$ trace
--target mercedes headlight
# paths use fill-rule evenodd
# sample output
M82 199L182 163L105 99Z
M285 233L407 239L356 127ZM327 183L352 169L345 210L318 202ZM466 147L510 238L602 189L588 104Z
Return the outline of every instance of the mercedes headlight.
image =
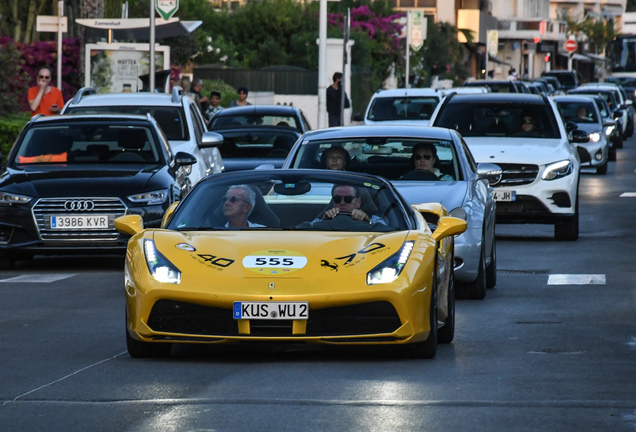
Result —
M130 201L137 204L150 205L156 205L165 203L167 201L169 193L168 189L163 189L155 191L132 195L127 197Z
M3 205L21 204L25 204L31 201L32 197L0 191L0 204Z
M564 160L547 165L545 170L542 175L542 180L552 180L562 178L572 173L573 171L573 163L569 160Z
M166 258L157 250L154 241L149 239L144 239L144 249L146 261L150 272L157 281L164 283L180 284L181 272Z
M406 241L401 248L401 249L367 273L367 284L370 285L389 283L397 279L409 258L409 257L414 245L414 241Z
M593 132L595 133L590 133L589 136L591 142L599 142L601 139L601 134L597 132Z

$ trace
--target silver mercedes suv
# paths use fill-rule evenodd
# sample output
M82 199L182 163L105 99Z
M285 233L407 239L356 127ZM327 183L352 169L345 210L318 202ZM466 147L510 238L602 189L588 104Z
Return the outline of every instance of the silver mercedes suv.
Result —
M171 94L151 93L129 93L97 94L93 87L85 87L79 90L74 98L68 101L60 114L122 113L129 114L150 114L154 117L166 136L174 153L181 151L194 155L198 162L190 167L189 178L192 185L207 175L219 173L224 170L222 158L218 148L223 142L223 137L217 133L209 132L198 107L193 98L185 94L181 87L175 85Z

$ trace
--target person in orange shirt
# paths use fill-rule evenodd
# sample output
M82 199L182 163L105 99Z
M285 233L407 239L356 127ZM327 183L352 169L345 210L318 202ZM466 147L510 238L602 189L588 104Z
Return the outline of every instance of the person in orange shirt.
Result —
M51 69L47 66L43 66L39 68L37 75L37 86L31 87L28 92L28 102L33 116L37 114L51 115L58 114L64 105L64 101L61 91L57 88L51 85L52 74Z

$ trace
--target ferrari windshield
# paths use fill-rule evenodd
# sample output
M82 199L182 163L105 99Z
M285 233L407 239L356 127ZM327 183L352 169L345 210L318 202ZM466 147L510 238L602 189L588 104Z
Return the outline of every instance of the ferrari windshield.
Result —
M412 212L406 210L406 204L394 191L388 183L371 177L340 173L327 174L323 171L298 171L288 173L268 171L243 175L224 175L212 177L199 183L186 197L173 214L166 228L180 231L227 229L247 229L251 230L280 229L322 231L384 232L408 229L413 224Z

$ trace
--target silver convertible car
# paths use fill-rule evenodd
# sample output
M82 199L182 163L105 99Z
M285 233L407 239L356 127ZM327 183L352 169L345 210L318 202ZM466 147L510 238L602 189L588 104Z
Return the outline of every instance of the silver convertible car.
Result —
M416 126L389 126L365 126L322 129L305 133L292 149L282 168L313 168L336 169L373 174L387 178L410 203L429 202L440 202L452 215L467 220L468 229L456 238L454 264L457 283L456 295L460 298L480 299L485 297L487 288L495 287L496 279L495 205L488 181L502 175L499 166L487 163L477 165L462 138L457 132L447 129ZM427 220L433 226L436 220Z

